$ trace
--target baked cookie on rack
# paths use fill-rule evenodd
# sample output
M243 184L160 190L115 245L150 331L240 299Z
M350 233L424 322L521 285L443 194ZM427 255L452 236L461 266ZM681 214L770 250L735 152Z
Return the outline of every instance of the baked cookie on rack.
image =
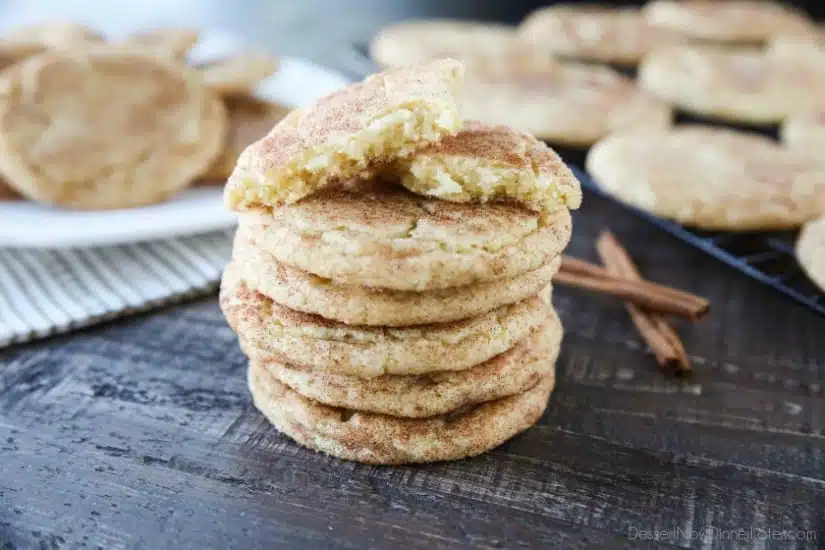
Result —
M789 151L770 139L754 134L719 128L693 125L676 126L671 130L613 134L596 144L589 152L586 164L589 172L603 189L624 202L662 217L704 229L737 231L787 229L797 227L825 212L825 169L821 164Z
M662 99L689 113L734 122L755 125L777 124L791 114L825 107L825 71L803 63L794 63L760 50L729 50L705 46L685 45L658 50L646 57L639 69L639 84Z

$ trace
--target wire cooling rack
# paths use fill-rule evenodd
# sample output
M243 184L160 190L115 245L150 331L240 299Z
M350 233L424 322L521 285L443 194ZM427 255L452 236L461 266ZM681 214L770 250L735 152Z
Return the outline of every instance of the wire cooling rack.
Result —
M821 314L825 316L825 293L810 281L799 265L794 251L795 232L742 233L738 232L706 231L687 228L674 222L668 221L627 205L623 205L635 214L683 241L705 252L762 283L767 285ZM615 201L615 199L600 189L597 183L582 170L574 166L573 169L585 189Z
M760 282L769 286L820 314L825 316L825 293L810 281L799 265L794 250L795 232L748 233L694 230L655 216L625 204L621 203L635 214L663 230ZM351 76L359 79L378 70L367 54L367 48L362 44L355 44L346 55L345 68ZM556 149L571 166L585 189L596 194L617 202L615 198L601 190L596 182L578 166L583 165L584 151Z

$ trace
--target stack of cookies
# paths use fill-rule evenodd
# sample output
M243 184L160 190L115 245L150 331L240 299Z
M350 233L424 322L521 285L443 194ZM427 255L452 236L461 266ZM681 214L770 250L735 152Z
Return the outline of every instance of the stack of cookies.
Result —
M459 99L463 70L457 61L443 60L381 73L290 114L265 137L244 151L226 187L227 204L241 215L231 263L227 268L221 286L221 306L250 361L248 379L256 407L282 432L303 445L345 459L384 464L450 460L479 454L496 446L535 423L542 414L554 385L554 366L563 330L551 303L551 281L572 231L569 209L577 207L581 198L578 182L554 152L533 137L508 128L461 121Z

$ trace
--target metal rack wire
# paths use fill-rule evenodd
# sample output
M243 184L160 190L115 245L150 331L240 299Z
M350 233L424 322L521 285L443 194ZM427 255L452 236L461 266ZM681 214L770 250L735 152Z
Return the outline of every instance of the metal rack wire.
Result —
M799 265L795 255L794 244L795 232L744 233L715 231L705 231L687 228L677 223L666 220L627 205L623 205L640 217L689 244L707 253L756 280L773 288L824 316L825 314L825 292L817 288L807 277ZM601 196L614 200L611 196L602 191L594 180L582 170L572 167L584 188Z

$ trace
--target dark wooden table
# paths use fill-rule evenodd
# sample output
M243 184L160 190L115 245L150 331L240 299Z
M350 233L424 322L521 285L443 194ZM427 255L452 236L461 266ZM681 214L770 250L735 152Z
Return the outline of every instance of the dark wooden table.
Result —
M590 196L575 218L574 255L595 258L593 244L600 228L613 228L650 278L710 296L713 315L699 324L679 327L697 371L689 382L663 376L640 343L620 303L560 287L554 298L568 332L558 366L558 386L539 425L489 454L466 461L414 467L373 467L338 461L297 447L270 427L253 408L245 385L244 358L213 297L0 353L0 549L59 548L298 548L646 548L655 546L697 548L815 548L825 546L825 320L649 226L608 201ZM358 33L377 24L370 20L352 27ZM244 23L271 21L265 14Z

